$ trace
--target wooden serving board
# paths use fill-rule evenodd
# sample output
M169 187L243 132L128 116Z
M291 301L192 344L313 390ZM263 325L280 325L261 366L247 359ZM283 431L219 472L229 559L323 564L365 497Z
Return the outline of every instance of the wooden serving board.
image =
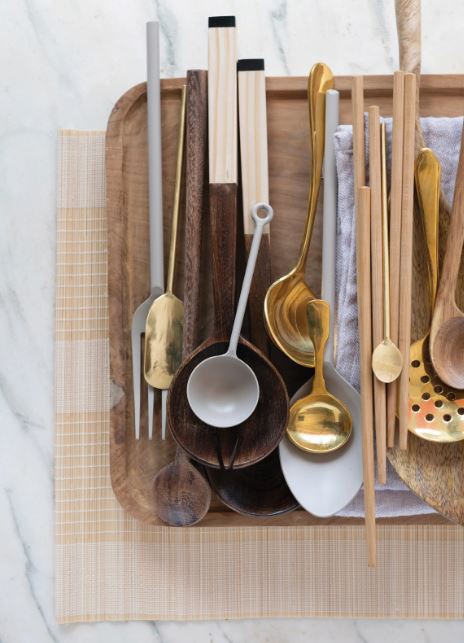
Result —
M149 281L146 84L142 83L127 91L116 104L109 118L106 143L108 225L109 237L108 255L110 324L110 361L112 404L110 420L110 462L113 489L121 505L135 517L150 524L161 524L153 512L151 484L155 473L174 457L174 446L171 439L161 441L158 429L152 442L147 441L146 416L142 418L142 438L137 442L134 437L130 330L133 311L149 294ZM269 150L270 199L275 212L271 233L271 255L273 279L285 274L293 265L298 251L306 215L310 162L308 138L307 78L270 78L266 79ZM389 457L399 474L416 493L437 508L436 499L442 502L444 494L453 496L455 508L464 494L464 443L445 447L420 441L411 436L408 454L389 453ZM181 88L185 79L162 80L162 129L164 230L165 258L168 252ZM424 76L421 85L421 110L423 115L455 116L463 112L464 76ZM365 105L378 104L383 116L391 115L392 76L371 76L365 78ZM215 500L201 526L256 525L256 520L235 514ZM317 215L306 277L317 295L320 291L321 241L321 216ZM318 520L301 510L277 518L259 519L261 525L324 524L338 519ZM334 84L340 92L341 122L351 122L351 77L337 77ZM183 268L183 216L181 212L179 247L174 292L182 298ZM204 338L209 333L211 292L209 275L204 274ZM291 392L301 381L301 368L289 373ZM440 516L421 517L418 522L440 522ZM427 313L419 312L416 319L424 319ZM422 329L414 327L414 337ZM142 399L142 408L146 409L146 398ZM446 448L446 458L439 455Z

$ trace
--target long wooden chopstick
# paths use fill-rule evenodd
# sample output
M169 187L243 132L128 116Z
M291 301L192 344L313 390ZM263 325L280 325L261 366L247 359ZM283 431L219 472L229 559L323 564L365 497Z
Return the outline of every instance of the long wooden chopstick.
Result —
M381 165L380 125L379 106L369 106L368 111L369 172L371 207L371 293L372 315L372 343L374 347L382 342L384 333L383 320L383 309L384 305L383 294L382 228L382 198ZM386 385L374 376L373 382L374 408L378 479L381 484L386 484Z
M355 191L355 207L357 212L358 204L358 191L360 187L364 186L366 181L365 170L364 125L364 101L363 76L354 76L353 79L351 99L352 101L353 140L354 185Z
M371 357L372 351L370 289L370 190L364 186L365 180L364 115L363 77L353 77L352 93L353 149L357 252L358 296L358 310L360 345L361 399L361 421L363 456L363 470L365 521L368 550L368 566L375 566L376 558L375 493L374 449L373 442L373 411Z
M390 248L390 331L392 342L398 346L400 266L400 243L402 195L404 108L404 72L398 71L394 73L393 88L392 150L390 205L390 228L389 232ZM395 436L398 386L398 379L387 386L387 445L390 449L395 443Z
M357 279L360 356L361 405L362 427L363 471L365 521L368 551L368 566L375 566L376 562L375 486L375 475L373 434L372 379L371 360L372 356L371 323L370 244L371 189L367 187L361 187L358 191L358 205L356 230L357 252Z
M408 432L408 421L409 407L408 403L409 391L409 355L411 339L411 308L412 286L413 222L414 174L415 142L416 83L416 74L406 73L404 79L404 125L403 148L401 232L399 303L399 345L403 358L403 368L399 381L398 407L399 427L399 443L400 449L407 450Z

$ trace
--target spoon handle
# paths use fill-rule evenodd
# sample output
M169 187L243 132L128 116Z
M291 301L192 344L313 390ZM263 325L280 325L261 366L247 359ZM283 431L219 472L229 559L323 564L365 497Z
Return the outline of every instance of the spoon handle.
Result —
M258 202L269 202L268 151L265 75L263 59L240 59L237 64L241 171L241 182L243 202L243 222L245 249L245 256L247 258L253 235L253 228L250 214L253 205ZM251 287L248 305L248 330L251 341L266 355L269 350L269 340L265 327L262 309L266 293L271 283L270 239L269 228L267 225L264 230Z
M255 223L255 229L246 268L241 291L227 353L235 356L245 313L253 275L263 232L264 226L272 220L273 216L273 210L270 205L263 203L258 203L253 206L251 215ZM264 217L259 216L260 211L267 212Z
M418 202L428 253L428 266L430 281L430 302L432 311L435 303L438 280L438 245L439 223L440 182L441 170L439 162L431 149L423 148L416 159L415 168L415 183Z
M455 296L460 264L464 241L464 125L461 143L461 147L456 179L452 210L448 232L438 294L438 299L442 302L446 302L451 308L455 308ZM454 315L454 311L450 314Z
M326 346L325 355L326 361L334 364L334 331L336 276L336 233L337 195L337 182L334 140L334 136L339 120L339 92L335 90L328 90L326 96L325 135L323 198L323 241L321 298L328 302L330 309L329 335Z
M149 225L150 247L150 289L159 288L164 292L164 262L163 237L162 170L161 129L160 76L159 31L159 22L152 21L147 23L147 75L148 147L149 161L148 165L149 177L148 185L149 189Z
M308 333L313 343L315 352L315 368L313 380L312 394L318 394L325 393L326 389L324 377L324 352L329 334L330 320L330 310L328 302L321 300L312 300L307 306Z
M175 180L173 204L172 211L171 232L167 281L166 284L166 293L172 293L173 289L176 250L180 204L182 176L184 147L186 110L186 105L187 87L183 84L181 98L181 111L179 125Z
M316 63L311 69L308 80L309 133L312 157L311 178L307 218L302 243L298 260L294 270L295 273L304 272L307 257L311 239L316 212L319 191L324 150L325 104L325 97L327 90L333 88L333 76L328 66L322 63Z
M211 225L211 239L215 332L218 337L229 333L232 323L235 299L235 279L237 216L237 110L236 53L236 37L235 18L230 16L209 17L208 42L208 131L209 153L209 190Z
M201 243L205 205L207 149L207 71L194 70L187 73L186 157L186 212L185 216L184 291L183 359L184 359L199 345L200 327L201 258L202 252Z

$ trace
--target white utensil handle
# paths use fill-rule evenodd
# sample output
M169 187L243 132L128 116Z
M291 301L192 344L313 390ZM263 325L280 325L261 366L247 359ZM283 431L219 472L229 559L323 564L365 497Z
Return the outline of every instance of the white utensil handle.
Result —
M150 286L152 290L156 287L164 291L164 262L163 239L162 169L161 142L161 113L160 88L159 22L147 22L147 101L148 123L148 176L149 198L149 229L150 251Z
M269 203L268 152L265 75L263 59L242 59L237 62L240 145L241 169L241 181L243 205L243 217L244 233L250 236L253 232L252 222L250 217L253 205L260 202ZM263 229L264 234L269 233L269 226Z
M264 226L272 220L273 216L273 210L271 206L265 203L256 203L252 209L252 217L255 223L255 229L249 254L241 291L229 344L227 354L235 356L245 313L253 275L261 241ZM258 215L260 211L266 212L266 216L262 217Z
M330 363L334 364L334 322L336 305L335 301L336 279L336 226L337 204L337 181L334 139L334 135L339 122L339 92L335 90L328 90L326 94L325 137L323 178L323 248L321 297L328 302L330 309L329 337L325 348L325 359Z
M209 17L208 40L208 118L209 152L209 184L237 184L237 117L236 39L235 16L230 16Z

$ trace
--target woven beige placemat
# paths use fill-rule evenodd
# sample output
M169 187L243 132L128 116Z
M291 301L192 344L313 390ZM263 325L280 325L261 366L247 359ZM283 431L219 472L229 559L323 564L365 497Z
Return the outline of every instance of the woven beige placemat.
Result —
M381 526L378 530L378 566L376 570L367 569L364 532L360 526L179 529L149 527L131 518L118 504L111 489L109 466L109 411L110 407L107 280L107 234L105 204L104 132L62 131L59 140L56 303L56 468L56 617L59 622L142 619L154 620L243 618L287 616L460 618L464 616L464 531L456 526Z

